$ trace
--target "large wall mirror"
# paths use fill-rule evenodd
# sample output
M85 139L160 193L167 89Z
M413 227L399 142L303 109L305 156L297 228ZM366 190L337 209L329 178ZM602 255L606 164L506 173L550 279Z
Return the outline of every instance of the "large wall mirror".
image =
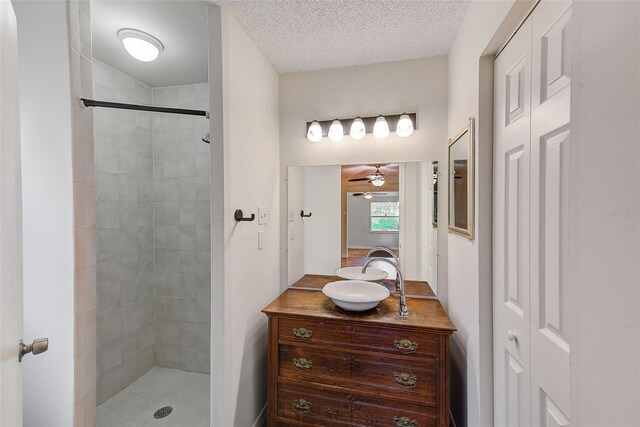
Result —
M435 195L434 177L437 173L437 162L417 162L288 167L288 285L300 287L319 287L336 279L335 272L341 267L362 265L373 248L383 246L391 249L399 259L400 267L406 282L407 295L433 297L437 292L437 229L434 223ZM389 275L389 285L394 284L396 273L389 265L381 263L375 267L386 270ZM372 255L379 256L386 254L377 253Z
M455 136L449 140L448 162L449 208L449 218L448 227L449 231L460 234L472 239L474 230L474 124L474 119L470 118L467 126Z

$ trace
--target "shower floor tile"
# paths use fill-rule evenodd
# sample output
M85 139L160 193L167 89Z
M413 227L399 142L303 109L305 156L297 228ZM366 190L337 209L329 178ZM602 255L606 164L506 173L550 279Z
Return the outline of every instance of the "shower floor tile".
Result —
M124 389L97 407L96 422L96 427L209 427L209 379L209 375L205 374L158 367L154 367ZM154 412L165 406L173 406L173 412L163 419L154 419Z

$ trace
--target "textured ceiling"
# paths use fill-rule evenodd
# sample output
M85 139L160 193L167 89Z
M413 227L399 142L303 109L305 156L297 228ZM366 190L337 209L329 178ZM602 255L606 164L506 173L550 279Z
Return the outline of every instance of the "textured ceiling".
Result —
M94 57L153 87L208 82L208 29L205 3L185 0L171 1L145 1L91 0L92 41ZM127 53L117 35L117 31L122 28L134 28L148 33L159 39L164 44L164 50L155 61L147 63L136 60Z
M455 37L469 4L469 0L449 0L445 1L423 0L230 0L225 2L231 9L236 19L280 73L334 68L410 59L446 54Z

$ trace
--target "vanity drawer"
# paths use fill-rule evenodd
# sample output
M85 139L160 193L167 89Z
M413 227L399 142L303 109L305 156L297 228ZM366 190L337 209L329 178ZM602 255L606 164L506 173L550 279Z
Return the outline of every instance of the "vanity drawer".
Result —
M280 318L278 325L278 338L280 343L304 343L325 345L330 345L339 349L358 348L380 352L418 356L438 356L439 341L440 337L436 334L418 331L343 323L318 321L306 319L288 318Z
M436 359L426 358L419 361L409 359L393 358L383 354L354 354L347 352L317 349L310 347L281 344L279 348L279 375L283 377L339 386L363 392L405 400L425 405L436 406Z
M278 425L353 426L392 426L432 427L437 425L435 409L391 400L375 396L371 396L361 393L353 393L335 388L331 389L324 389L280 382L278 388Z

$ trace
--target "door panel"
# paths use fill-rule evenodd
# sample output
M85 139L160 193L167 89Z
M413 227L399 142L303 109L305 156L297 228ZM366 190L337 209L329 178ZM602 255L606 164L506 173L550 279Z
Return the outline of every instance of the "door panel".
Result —
M569 36L571 11L570 2L542 1L495 61L494 153L494 308L495 424L501 426L570 426L570 342L566 319L569 304L566 287L568 267L564 254L568 253L568 217L570 134L570 98L571 68Z
M494 110L494 282L494 351L495 401L494 421L496 426L529 426L530 414L529 281L529 178L530 152L531 34L531 24L528 20L495 61L494 76L495 99Z
M569 304L566 286L569 265L563 255L568 253L568 237L569 159L571 143L570 124L570 96L571 70L569 37L571 6L570 2L542 2L532 15L533 21L532 55L534 66L532 72L531 151L531 202L534 208L531 213L531 353L532 424L543 426L570 426L570 333L566 326L566 318Z
M21 185L19 124L17 33L16 18L10 1L0 1L0 425L10 427L22 425L22 377L18 357L18 344L22 334L22 232L21 209Z

